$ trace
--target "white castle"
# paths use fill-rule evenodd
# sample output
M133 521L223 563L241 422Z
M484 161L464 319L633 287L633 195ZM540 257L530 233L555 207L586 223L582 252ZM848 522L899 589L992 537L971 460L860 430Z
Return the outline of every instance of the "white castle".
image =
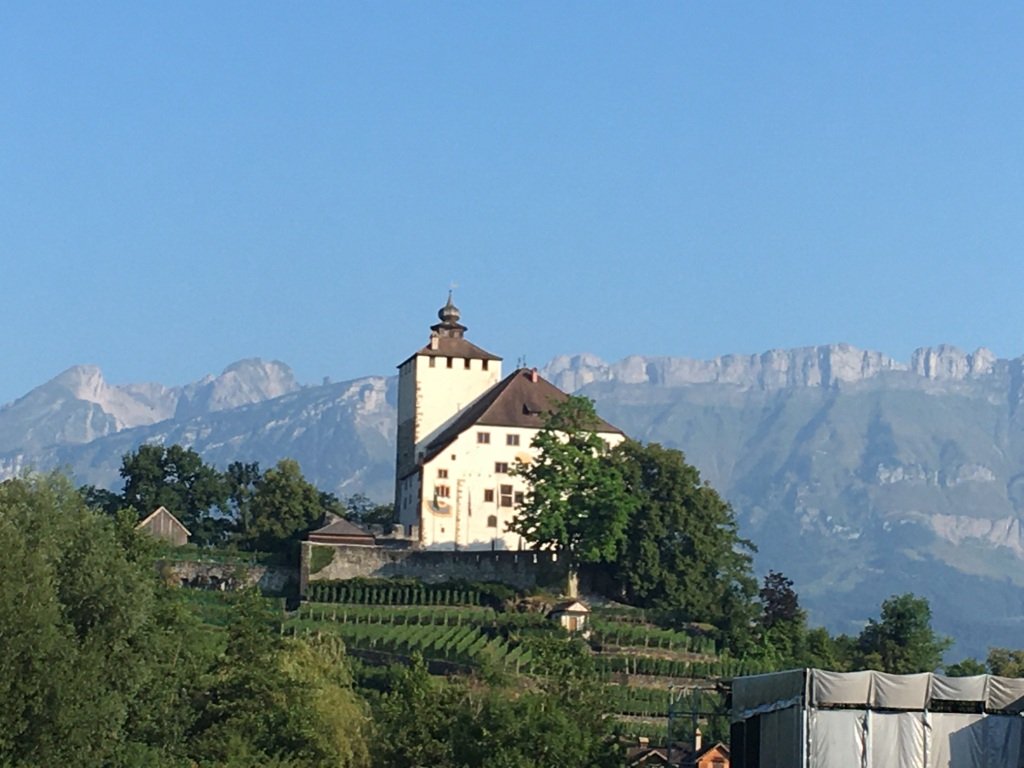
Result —
M406 533L427 549L526 549L526 541L506 530L527 490L525 480L509 473L517 461L529 464L536 452L530 443L543 425L545 413L568 395L538 375L536 369L521 368L502 379L501 359L469 342L450 293L446 304L438 313L440 322L432 326L428 344L399 365L398 416L395 508ZM597 431L612 446L624 440L623 432L602 421Z

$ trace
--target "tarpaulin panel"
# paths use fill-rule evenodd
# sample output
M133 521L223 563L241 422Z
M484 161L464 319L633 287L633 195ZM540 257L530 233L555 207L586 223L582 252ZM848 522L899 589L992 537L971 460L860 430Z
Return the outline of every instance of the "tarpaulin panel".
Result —
M989 768L985 765L984 734L984 714L929 713L930 731L928 761L928 768ZM1004 767L998 763L997 768L1011 768L1010 764Z
M841 673L816 670L811 670L811 706L859 705L866 708L869 701L873 673L869 671Z
M862 710L810 710L808 721L809 735L808 768L868 768L865 764L865 724L866 712Z
M867 718L868 768L925 768L925 737L924 712L903 712L889 713L869 712Z
M981 675L966 677L949 677L936 674L932 678L931 698L936 700L949 701L977 701L982 702L986 701L987 675Z

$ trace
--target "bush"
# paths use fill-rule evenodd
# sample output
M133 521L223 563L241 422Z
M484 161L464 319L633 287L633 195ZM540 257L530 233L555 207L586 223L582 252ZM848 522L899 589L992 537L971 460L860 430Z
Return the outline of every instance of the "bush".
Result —
M314 574L323 570L326 566L330 564L334 556L334 548L330 547L312 545L311 550L309 569L309 574Z

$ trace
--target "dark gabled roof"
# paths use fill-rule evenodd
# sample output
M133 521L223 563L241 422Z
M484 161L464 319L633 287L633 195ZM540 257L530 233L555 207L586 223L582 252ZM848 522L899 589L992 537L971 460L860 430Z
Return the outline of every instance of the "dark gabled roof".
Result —
M405 364L409 360L417 356L462 358L499 361L503 359L488 352L461 337L452 337L442 336L437 339L437 349L432 349L430 343L402 362L398 367Z
M310 532L310 535L328 535L374 537L371 533L355 524L342 518L340 518L322 527Z
M557 404L568 398L567 394L529 369L522 368L515 371L467 406L427 447L424 461L428 461L446 447L461 434L473 426L495 426L539 429L543 427L545 415ZM599 418L596 432L623 434L621 430Z

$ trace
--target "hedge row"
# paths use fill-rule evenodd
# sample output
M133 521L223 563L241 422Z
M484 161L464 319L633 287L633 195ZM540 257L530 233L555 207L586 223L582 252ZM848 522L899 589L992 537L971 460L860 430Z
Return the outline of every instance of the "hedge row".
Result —
M685 661L638 656L616 655L601 655L595 659L598 671L606 673L622 673L691 679L712 678L730 678L774 671L772 665L760 660L752 660L721 658L711 661Z
M396 587L386 586L352 586L342 583L314 583L309 586L307 597L311 602L368 605L386 605L390 606L405 605L428 606L478 606L482 604L480 592L476 590L439 587L420 584L415 586Z
M308 586L306 598L313 602L348 603L370 605L401 605L486 606L500 608L517 594L513 588L497 582L473 582L456 580L435 584L427 584L415 579L384 579L357 578L347 580L325 581L315 581Z
M511 648L504 639L491 637L476 627L435 625L431 624L396 626L374 624L336 623L320 623L304 619L297 619L288 623L287 631L294 634L305 634L324 631L341 636L350 648L362 650L374 650L406 655L419 652L425 659L437 659L467 665L478 665L487 659L524 673L532 660L532 654L521 648Z
M714 639L708 635L686 633L639 624L631 624L594 617L590 623L594 639L599 643L623 646L638 646L709 655L714 655L716 650Z
M360 624L395 625L421 625L428 624L445 626L468 624L485 624L493 622L496 615L493 609L486 607L468 607L381 606L349 604L321 603L308 603L298 608L297 617L315 620Z
M605 697L611 712L621 715L645 717L665 717L668 711L669 703L669 692L665 690L614 685L609 685L604 688Z

